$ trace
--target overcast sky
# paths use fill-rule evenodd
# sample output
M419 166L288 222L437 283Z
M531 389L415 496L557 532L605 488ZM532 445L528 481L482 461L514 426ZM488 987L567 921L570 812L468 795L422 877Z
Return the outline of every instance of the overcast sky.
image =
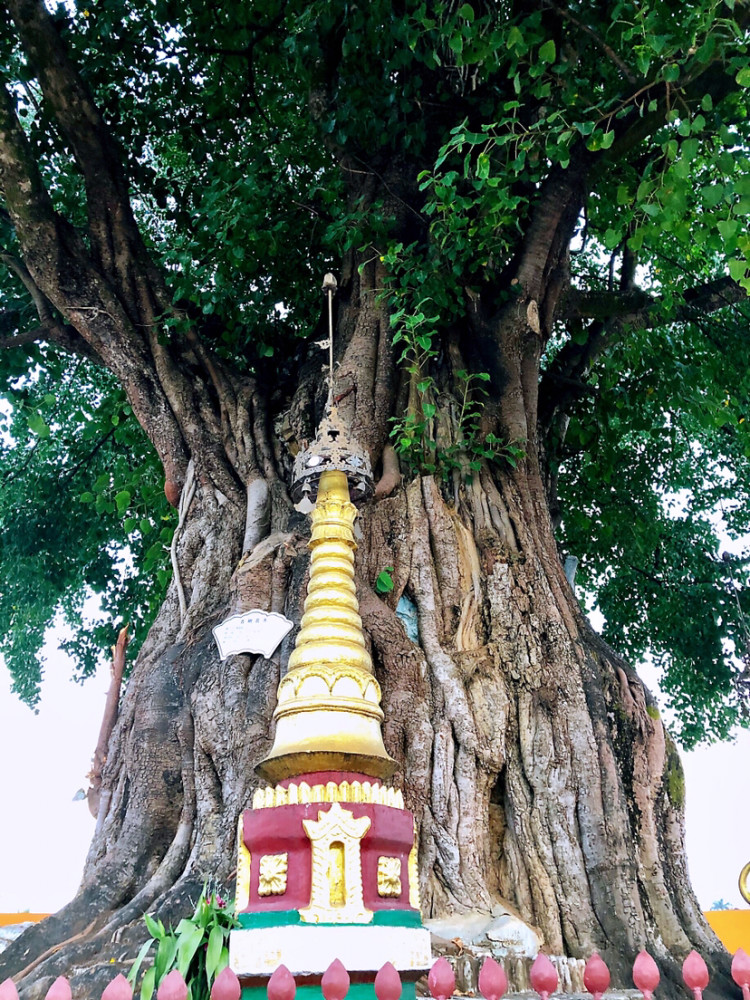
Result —
M86 785L109 681L108 668L82 686L72 683L67 658L50 648L40 711L36 715L11 695L8 671L0 664L0 906L0 912L57 910L75 894L94 825L85 801L73 802L76 791ZM750 797L749 790L750 733L744 732L736 743L713 746L682 755L686 771L688 851L690 871L699 900L705 909L720 897L736 906L745 906L738 892L738 879L741 868L750 860Z

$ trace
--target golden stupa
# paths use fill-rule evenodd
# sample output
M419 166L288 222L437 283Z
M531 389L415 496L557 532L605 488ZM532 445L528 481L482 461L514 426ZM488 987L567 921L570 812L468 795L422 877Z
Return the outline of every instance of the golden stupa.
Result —
M312 515L311 568L304 613L287 674L280 681L275 713L276 731L272 750L256 769L260 776L272 782L312 772L329 771L358 773L382 779L390 776L397 767L384 748L381 731L383 713L380 707L381 694L363 634L355 586L354 563L355 542L353 527L358 510L350 498L350 482L357 498L365 499L373 490L368 458L350 441L334 407L330 406L311 448L297 457L293 494L298 501L308 497L317 486L317 500Z

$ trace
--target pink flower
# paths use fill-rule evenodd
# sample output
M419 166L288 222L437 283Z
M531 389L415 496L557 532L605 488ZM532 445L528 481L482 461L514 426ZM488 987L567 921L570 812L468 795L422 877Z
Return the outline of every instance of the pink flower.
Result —
M215 897L215 901L216 905L219 909L224 909L226 906L226 901L221 897L217 894Z

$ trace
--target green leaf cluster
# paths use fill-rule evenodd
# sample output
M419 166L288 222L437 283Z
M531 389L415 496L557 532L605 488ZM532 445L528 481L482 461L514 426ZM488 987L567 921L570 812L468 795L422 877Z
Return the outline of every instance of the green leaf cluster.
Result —
M36 351L38 366L32 375L19 375L10 352L0 354L0 475L0 650L11 673L14 690L30 705L36 704L44 665L39 652L50 623L68 626L73 636L62 643L75 659L77 680L94 673L103 651L112 646L113 622L131 622L135 635L132 650L137 651L165 593L171 574L168 546L177 517L164 498L162 468L134 418L122 391L108 374L82 361L74 361L44 346ZM101 607L98 615L85 614L85 600L96 596Z
M204 886L192 916L181 920L174 930L167 929L161 920L147 914L143 917L150 937L143 945L128 974L128 980L134 988L144 961L155 946L152 963L145 971L140 982L139 1000L151 1000L165 976L174 970L179 971L188 986L188 1000L209 1000L214 979L229 963L228 945L230 932L238 923L231 905L213 888Z
M560 536L563 549L580 557L577 582L605 615L604 637L634 662L650 654L661 668L661 686L676 734L689 747L706 737L726 738L738 721L746 720L746 697L741 679L750 650L747 538L750 533L750 442L747 415L750 386L747 364L746 325L729 318L722 324L683 323L645 331L595 367L591 383L597 390L578 405L569 427L560 479L564 510ZM719 335L726 352L717 353L712 340Z

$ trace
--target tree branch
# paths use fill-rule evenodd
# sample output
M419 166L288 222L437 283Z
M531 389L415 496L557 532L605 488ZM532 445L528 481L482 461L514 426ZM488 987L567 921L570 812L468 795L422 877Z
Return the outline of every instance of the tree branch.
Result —
M0 253L0 260L10 269L14 272L24 285L31 296L42 324L47 325L52 319L52 310L49 303L33 280L28 270L21 260L7 253Z
M678 95L687 105L700 102L708 93L715 104L736 88L735 71L718 55L713 62L706 64L694 60L693 68L688 67L681 80L669 86L660 80L655 80L632 95L604 119L612 122L616 136L611 148L592 155L604 160L621 161L634 148L664 125L672 99L669 95ZM747 28L750 23L750 7L742 8L738 6L735 13L737 22L741 29ZM617 122L614 116L630 103L634 103L632 113ZM656 100L658 106L652 111L643 111L652 100Z
M70 482L75 475L81 468L86 467L104 445L109 440L115 435L116 427L113 426L99 439L86 455L73 465L59 481L61 487Z
M586 292L570 289L564 299L557 318L572 321L588 318L594 320L589 325L585 342L579 343L572 339L566 343L542 377L540 385L540 426L548 431L573 400L584 392L585 378L596 359L633 329L649 329L666 322L689 322L746 300L747 295L740 285L727 275L683 291L683 301L669 318L663 312L663 299L650 296L641 290L618 292Z
M569 11L548 0L543 5L554 11L559 16L574 25L576 29L589 36L597 47L601 49L610 60L618 69L629 83L633 84L637 83L637 77L633 72L614 50L604 40L600 35L584 22L575 16Z
M566 253L585 198L585 188L587 169L585 150L579 150L565 170L556 166L543 183L523 240L516 277L528 298L539 302L548 274L557 266L562 255Z
M0 191L5 201L11 221L16 228L35 227L43 232L40 243L52 233L57 237L56 228L60 220L55 212L22 128L16 116L14 104L5 86L0 88Z
M48 328L40 326L18 334L6 337L0 338L0 350L13 348L26 345L37 342L41 340L51 341L53 339Z
M35 305L40 321L40 325L29 330L20 332L0 340L0 349L11 348L41 341L53 343L67 351L80 355L97 364L102 365L102 359L90 345L81 337L73 327L62 323L56 319L52 305L39 288L23 262L9 253L1 253L0 260L16 274L28 291Z
M7 0L8 8L27 56L37 75L44 99L72 151L85 183L91 258L122 295L147 274L153 283L155 272L146 253L131 208L123 155L79 73L69 59L63 42L42 0Z
M127 201L127 190L120 152L107 128L99 110L77 71L70 62L59 34L43 3L36 0L8 0L8 9L15 24L25 51L37 75L44 98L53 114L74 154L77 163L87 182L116 197L118 202L124 195Z
M560 304L556 318L562 320L588 319L601 320L616 320L628 327L650 328L663 321L663 298L652 296L640 289L621 291L582 291L571 287ZM672 319L677 322L689 321L698 314L711 313L740 302L749 298L744 289L729 276L723 276L685 290L682 294L683 302L677 309Z

